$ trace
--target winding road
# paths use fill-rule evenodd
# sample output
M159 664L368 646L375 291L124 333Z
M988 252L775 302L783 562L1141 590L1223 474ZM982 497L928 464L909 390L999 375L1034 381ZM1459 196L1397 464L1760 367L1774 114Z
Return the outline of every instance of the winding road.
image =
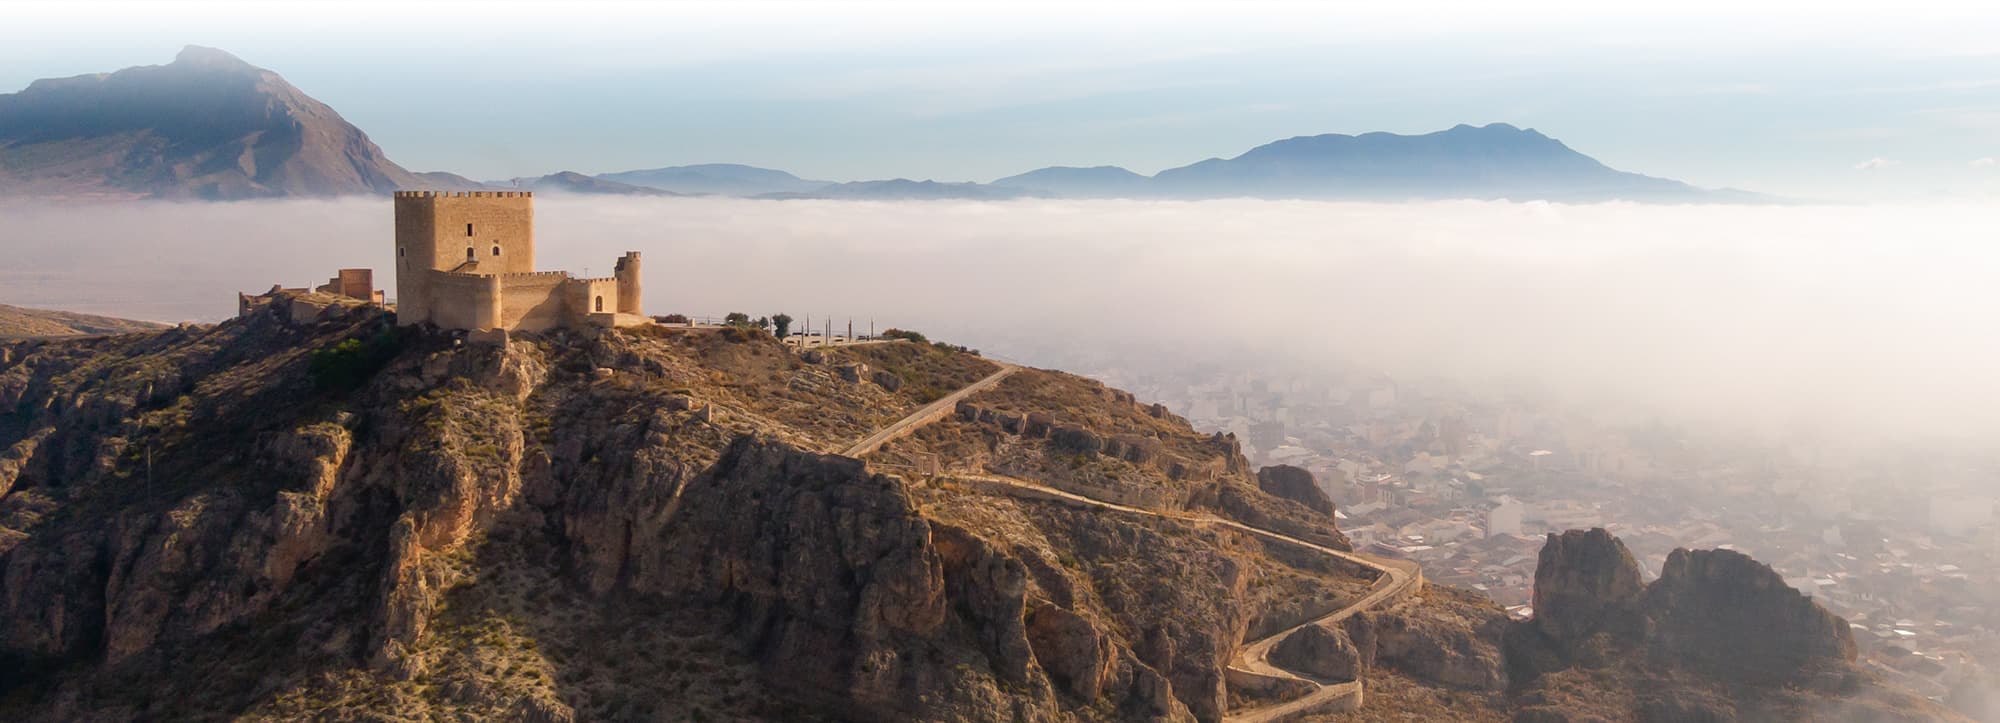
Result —
M1048 501L1075 507L1173 519L1188 523L1227 527L1271 541L1295 546L1377 572L1376 581L1362 598L1329 613L1243 645L1234 653L1226 673L1231 687L1269 690L1275 688L1305 689L1309 692L1288 700L1241 710L1223 717L1224 723L1265 723L1284 720L1310 712L1358 709L1363 701L1362 681L1326 682L1277 667L1269 661L1269 653L1286 638L1308 626L1333 626L1356 614L1402 598L1422 588L1422 569L1414 562L1376 558L1339 550L1213 515L1150 510L1101 500L1024 479L995 475L953 474L948 477L966 486L995 494ZM926 406L842 451L841 455L862 458L889 442L951 414L960 400L991 387L1020 369L1014 365L995 361L1002 367L992 374Z

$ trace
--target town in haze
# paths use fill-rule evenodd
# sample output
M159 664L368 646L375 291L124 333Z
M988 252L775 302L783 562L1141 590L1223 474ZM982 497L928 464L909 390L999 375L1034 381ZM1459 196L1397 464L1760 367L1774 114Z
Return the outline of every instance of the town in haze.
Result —
M1656 575L1672 550L1692 545L1738 550L1771 564L1793 586L1847 619L1870 664L1940 698L1965 669L2000 661L2000 623L1980 601L2000 593L1986 574L2000 551L1991 455L1855 452L1801 433L1797 439L1760 442L1718 437L1699 428L1640 417L1619 419L1538 399L1530 393L1482 393L1439 379L1396 379L1385 373L1155 365L1081 368L1087 374L1170 406L1200 427L1235 434L1255 463L1293 465L1309 470L1339 510L1339 524L1356 548L1422 563L1431 580L1478 590L1519 617L1530 617L1537 555L1547 534L1600 526L1624 539L1647 575Z

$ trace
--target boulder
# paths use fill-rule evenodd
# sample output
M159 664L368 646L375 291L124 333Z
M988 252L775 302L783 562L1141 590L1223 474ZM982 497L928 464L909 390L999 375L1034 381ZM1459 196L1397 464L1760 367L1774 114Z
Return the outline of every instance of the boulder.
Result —
M1021 434L1025 428L1025 416L1017 413L997 412L994 416L999 427L1004 431L1011 434Z
M1122 451L1121 457L1127 461L1136 464L1144 464L1152 462L1160 458L1163 453L1164 447L1158 439L1128 435L1118 437Z
M1287 669L1304 672L1321 679L1337 681L1359 680L1362 673L1360 654L1343 630L1317 625L1306 625L1279 642L1271 651L1270 659L1274 664Z
M1087 455L1099 454L1103 447L1103 439L1085 427L1064 425L1051 430L1050 441L1058 450L1074 454Z
M846 381L854 383L859 383L867 372L868 368L866 364L856 363L854 364L848 364L839 366L836 371L840 378Z
M885 370L878 370L873 372L870 376L871 381L885 390L892 392L899 390L903 383L902 378Z
M1328 516L1334 515L1334 505L1328 496L1318 486L1311 473L1301 468L1289 465L1275 465L1261 468L1257 474L1258 487L1268 494L1298 502L1315 511Z

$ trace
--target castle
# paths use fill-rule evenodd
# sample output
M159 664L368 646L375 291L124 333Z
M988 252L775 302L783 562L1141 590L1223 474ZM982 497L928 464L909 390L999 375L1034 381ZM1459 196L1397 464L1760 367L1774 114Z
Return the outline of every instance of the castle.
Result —
M394 194L398 324L407 326L427 322L445 329L527 331L589 326L620 327L651 323L641 312L640 254L632 251L617 260L612 278L576 278L562 271L535 272L532 192L519 191L399 191Z

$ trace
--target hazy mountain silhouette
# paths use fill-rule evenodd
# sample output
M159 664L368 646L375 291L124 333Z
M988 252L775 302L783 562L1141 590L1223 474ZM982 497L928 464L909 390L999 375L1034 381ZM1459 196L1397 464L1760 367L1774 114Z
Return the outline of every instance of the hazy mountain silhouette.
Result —
M830 185L834 182L802 179L788 172L738 164L717 163L680 166L600 174L595 177L604 180L686 194L705 194L739 196L753 196L772 193L799 193L808 192Z
M516 178L505 182L490 184L544 193L602 195L652 196L680 196L688 194L619 182L568 171L564 171L536 178Z
M807 199L902 200L1000 200L1029 197L1040 197L1050 195L1023 189L967 182L951 183L930 180L918 181L899 179L853 182L834 184L811 191L763 194L756 197L770 199Z
M1118 166L1074 167L1056 166L995 180L992 185L1019 188L1045 192L1065 197L1084 198L1151 196L1151 179Z
M1397 200L1436 198L1490 198L1584 201L1621 199L1643 201L1767 201L1771 199L1744 191L1701 189L1682 182L1615 170L1537 131L1497 122L1483 127L1464 125L1418 136L1377 132L1358 135L1330 134L1297 137L1264 144L1231 159L1213 158L1146 177L1114 166L1087 168L1050 167L1002 179L995 182L1069 196L1204 198L1241 197Z
M415 174L394 163L363 132L277 75L219 50L188 45L171 64L130 68L113 73L38 80L19 93L0 95L0 192L220 199L382 193L405 187L450 189L480 187L476 183L447 173Z
M1292 138L1259 146L1231 159L1210 159L1155 174L1153 188L1160 195L1206 197L1229 195L1314 198L1488 198L1586 200L1618 198L1638 200L1697 200L1709 193L1682 182L1614 170L1534 130L1496 123L1481 127L1461 125L1442 131L1412 136L1379 132L1357 135L1330 134Z

